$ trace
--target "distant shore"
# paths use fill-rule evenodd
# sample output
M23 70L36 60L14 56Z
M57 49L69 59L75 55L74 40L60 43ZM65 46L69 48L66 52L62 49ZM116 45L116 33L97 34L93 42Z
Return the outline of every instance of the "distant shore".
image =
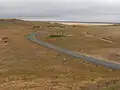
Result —
M9 21L14 20L12 21L18 20L31 21L41 22L45 22L58 23L66 25L86 25L84 26L88 25L86 26L93 25L119 25L120 23L112 22L83 22L77 21L73 21L67 20L69 21L65 20L50 20L48 19L49 20L45 19L38 20L40 19L36 20L38 19L13 19L15 18L11 19L2 19L1 17L0 21L7 21L5 20Z
M67 22L69 23L65 22L59 22L60 24L69 25L86 25L84 26L88 25L86 26L93 25L113 25L115 24L103 23L79 23Z

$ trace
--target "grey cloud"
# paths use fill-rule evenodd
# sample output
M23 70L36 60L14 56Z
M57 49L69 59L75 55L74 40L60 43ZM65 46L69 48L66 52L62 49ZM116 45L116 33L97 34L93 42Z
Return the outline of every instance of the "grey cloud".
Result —
M31 18L43 19L64 20L69 20L86 21L107 21L120 22L119 20L120 16L120 2L117 0L96 0L98 1L94 0L43 0L45 1L39 0L9 0L9 3L8 0L3 0L5 1L0 2L0 12L1 10L0 17L3 18L7 18L5 17L12 18L16 17Z

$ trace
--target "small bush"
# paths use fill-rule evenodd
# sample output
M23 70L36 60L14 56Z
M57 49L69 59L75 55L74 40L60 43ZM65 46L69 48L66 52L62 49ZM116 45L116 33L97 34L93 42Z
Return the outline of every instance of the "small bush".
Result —
M51 35L48 37L52 38L56 38L65 37L64 35Z

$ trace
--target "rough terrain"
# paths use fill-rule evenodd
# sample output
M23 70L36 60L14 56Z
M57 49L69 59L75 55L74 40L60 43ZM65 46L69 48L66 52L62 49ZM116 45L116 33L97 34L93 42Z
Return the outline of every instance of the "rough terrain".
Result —
M97 88L101 89L104 87L108 87L117 83L119 83L120 73L120 71L110 70L100 66L93 65L82 60L73 58L73 57L68 56L43 47L34 43L30 42L32 41L27 40L26 35L38 31L42 31L47 32L48 28L48 23L46 22L26 22L19 20L0 20L0 36L6 36L10 39L9 40L7 48L6 49L4 43L1 39L0 42L0 90L81 90L85 90L85 88L88 88L92 90ZM40 26L39 28L37 27ZM113 81L115 80L116 82ZM105 84L108 83L110 84Z

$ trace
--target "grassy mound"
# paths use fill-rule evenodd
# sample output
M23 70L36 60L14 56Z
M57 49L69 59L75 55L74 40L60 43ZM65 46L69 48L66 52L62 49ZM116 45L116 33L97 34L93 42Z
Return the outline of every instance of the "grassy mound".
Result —
M48 37L52 38L56 38L65 37L65 35L51 35Z

